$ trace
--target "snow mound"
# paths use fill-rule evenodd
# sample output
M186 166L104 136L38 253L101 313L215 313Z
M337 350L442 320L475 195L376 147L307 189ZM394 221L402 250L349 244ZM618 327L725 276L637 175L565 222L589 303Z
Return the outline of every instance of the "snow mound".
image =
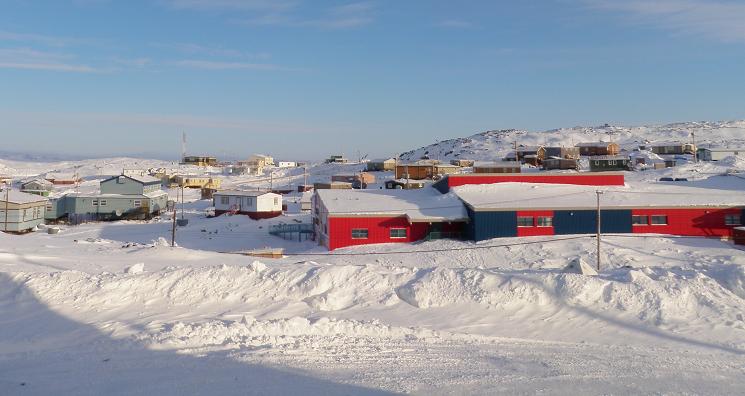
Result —
M144 263L138 263L126 268L125 267L124 273L129 274L140 274L144 272Z

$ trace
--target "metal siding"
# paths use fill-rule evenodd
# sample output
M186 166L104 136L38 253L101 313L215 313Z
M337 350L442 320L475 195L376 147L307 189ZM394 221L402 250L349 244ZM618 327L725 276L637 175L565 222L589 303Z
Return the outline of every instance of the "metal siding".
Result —
M439 191L440 193L444 194L448 193L450 189L449 184L449 180L450 176L446 176L435 183L431 186L433 187Z
M603 186L616 185L625 185L625 179L623 174L595 174L591 173L583 174L554 174L546 173L532 174L516 173L514 174L482 174L478 176L470 176L448 175L447 179L449 188L465 185L488 184L493 184L507 182L536 183Z
M593 210L565 210L554 212L554 231L556 235L577 234L592 234L597 232L597 211ZM632 233L632 210L601 210L601 233Z
M662 208L658 209L637 209L633 210L633 214L650 216L655 215L664 215L668 216L668 224L664 225L633 226L634 233L653 233L688 236L723 236L728 237L732 235L733 226L725 226L725 215L730 214L739 214L744 215L742 208L710 209L705 209Z
M517 236L517 215L515 211L493 212L477 212L469 210L469 216L471 216L471 220L469 224L469 238L471 235L473 240L478 241L501 237L513 237Z

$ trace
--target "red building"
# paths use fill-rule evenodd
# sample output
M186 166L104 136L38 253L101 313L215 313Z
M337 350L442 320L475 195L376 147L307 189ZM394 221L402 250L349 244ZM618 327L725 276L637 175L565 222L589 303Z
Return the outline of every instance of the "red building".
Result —
M411 190L317 190L313 197L313 219L316 237L319 243L331 250L343 247L366 244L411 242L426 239L460 238L468 216L462 203L454 194L442 194L430 188Z
M553 173L538 172L534 173L494 174L463 174L447 175L432 186L443 193L449 192L451 188L466 185L471 185L505 183L513 182L516 183L540 183L597 186L623 186L625 182L624 174L615 172L573 173Z

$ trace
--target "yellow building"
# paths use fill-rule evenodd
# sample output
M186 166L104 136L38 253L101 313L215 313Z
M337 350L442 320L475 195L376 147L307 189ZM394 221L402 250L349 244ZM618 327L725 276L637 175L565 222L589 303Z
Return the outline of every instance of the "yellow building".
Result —
M183 158L182 164L189 165L204 166L202 167L211 166L217 166L217 160L215 157L203 156L187 156Z
M204 188L219 189L221 186L222 179L207 176L191 175L178 175L174 176L172 180L174 184L180 187L189 188Z

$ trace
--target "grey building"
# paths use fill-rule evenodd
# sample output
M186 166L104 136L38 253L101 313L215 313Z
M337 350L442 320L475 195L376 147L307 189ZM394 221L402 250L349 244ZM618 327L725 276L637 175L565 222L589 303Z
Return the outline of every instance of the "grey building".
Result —
M745 148L701 148L697 150L697 155L700 160L707 161L718 161L723 159L729 156L741 155L745 155Z

